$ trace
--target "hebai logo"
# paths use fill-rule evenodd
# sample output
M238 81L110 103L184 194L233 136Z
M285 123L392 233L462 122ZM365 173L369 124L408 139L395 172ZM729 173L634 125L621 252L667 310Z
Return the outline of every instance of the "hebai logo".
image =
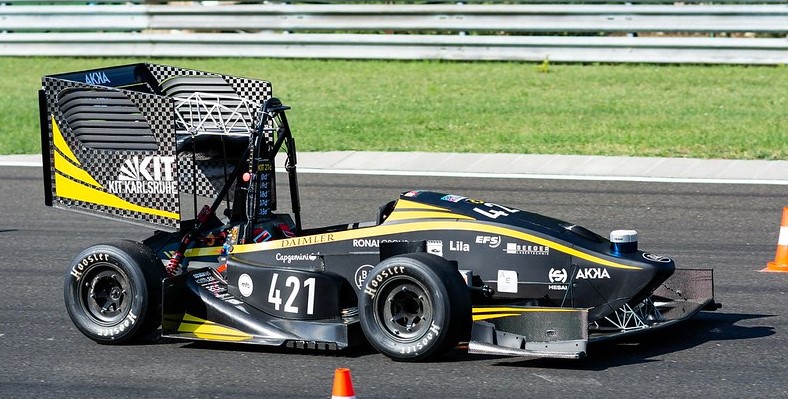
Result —
M478 244L485 244L489 246L491 248L497 248L501 243L501 237L499 236L485 236L481 235L476 237L475 242Z
M551 283L566 283L568 276L567 270L563 268L561 269L557 269L551 268L549 271L548 278Z
M586 268L584 269L579 269L576 277L579 281L579 279L596 279L611 278L607 269L603 268Z
M85 83L95 85L102 85L107 83L111 83L106 74L101 71L96 72L90 72L85 74Z
M172 156L146 156L141 158L138 156L132 156L124 161L121 167L117 180L108 182L109 191L113 193L144 194L173 194L177 193L177 183L174 179L173 172L176 158Z

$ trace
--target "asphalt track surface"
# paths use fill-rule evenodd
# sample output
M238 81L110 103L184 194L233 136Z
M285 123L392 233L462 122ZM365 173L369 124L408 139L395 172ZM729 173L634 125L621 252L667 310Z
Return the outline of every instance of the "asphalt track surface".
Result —
M788 204L788 188L781 186L604 182L372 176L300 175L305 224L309 227L372 219L377 208L406 189L419 188L462 194L541 213L578 223L603 234L617 228L634 228L640 232L640 248L674 258L681 267L715 268L716 298L725 305L721 310L705 313L675 328L618 343L590 345L588 358L578 361L476 356L457 349L435 362L418 364L396 363L364 346L347 352L325 354L288 351L270 348L160 340L133 346L99 346L75 330L63 307L63 278L70 259L86 246L119 238L143 239L149 232L145 229L45 207L40 168L1 167L0 176L0 244L5 257L0 266L0 398L330 398L334 368L349 366L358 398L509 398L626 397L788 398L788 274L757 272L774 258L782 207Z

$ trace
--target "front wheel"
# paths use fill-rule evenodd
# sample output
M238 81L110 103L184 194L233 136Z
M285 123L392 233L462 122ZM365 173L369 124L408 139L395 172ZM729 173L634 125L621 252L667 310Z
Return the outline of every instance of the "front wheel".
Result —
M365 280L359 300L360 323L368 340L378 351L395 360L402 361L418 361L433 358L451 349L461 340L469 337L471 324L471 303L468 288L455 266L442 258L428 253L411 253L386 259L370 271Z
M94 245L84 250L76 256L65 276L64 293L65 304L69 315L76 327L85 335L96 342L104 344L120 344L139 339L154 331L160 323L161 281L165 276L165 271L161 262L149 248L139 243L131 241L120 241L115 243Z

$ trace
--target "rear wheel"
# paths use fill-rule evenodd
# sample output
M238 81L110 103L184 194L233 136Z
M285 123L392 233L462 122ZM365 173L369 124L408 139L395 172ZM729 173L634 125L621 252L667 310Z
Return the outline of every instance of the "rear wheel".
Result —
M427 253L412 253L386 259L370 271L365 280L359 303L361 326L369 342L379 351L392 359L402 361L416 361L430 359L451 349L461 340L469 336L471 324L471 303L468 289L456 267L444 259Z
M94 245L84 250L75 258L66 274L64 288L64 297L67 310L76 327L85 335L98 343L107 344L120 344L139 339L147 335L160 325L161 281L165 276L165 271L161 262L149 248L139 243L130 241L120 241L115 243Z

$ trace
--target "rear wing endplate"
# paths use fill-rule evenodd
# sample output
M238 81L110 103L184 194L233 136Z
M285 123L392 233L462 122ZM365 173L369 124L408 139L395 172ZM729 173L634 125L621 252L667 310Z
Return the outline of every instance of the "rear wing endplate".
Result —
M171 231L179 230L181 221L196 216L182 211L183 194L212 198L216 196L227 181L227 170L235 165L261 119L261 105L273 95L270 82L147 63L44 76L39 96L43 167L46 205ZM272 146L272 136L269 132L264 139Z

